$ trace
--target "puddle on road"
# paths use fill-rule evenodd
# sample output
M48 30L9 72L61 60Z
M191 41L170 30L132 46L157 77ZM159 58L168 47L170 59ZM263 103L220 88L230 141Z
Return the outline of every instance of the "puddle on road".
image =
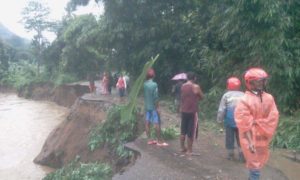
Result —
M35 180L41 180L48 172L52 171L52 169L34 164L33 160L39 153L48 135L58 124L64 120L68 112L68 109L49 102L33 101L20 98L13 94L0 94L0 139L0 180L18 180L22 179Z

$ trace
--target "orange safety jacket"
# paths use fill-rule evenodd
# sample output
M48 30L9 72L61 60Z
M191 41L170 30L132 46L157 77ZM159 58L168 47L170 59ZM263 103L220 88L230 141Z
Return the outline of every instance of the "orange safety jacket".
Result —
M246 167L250 169L261 169L266 163L269 157L269 150L268 146L271 141L277 127L279 117L279 113L276 106L274 99L272 95L265 92L261 93L261 97L247 90L245 94L237 105L235 111L235 119L237 126L239 130L239 134L241 147L246 160ZM257 152L253 153L249 150L249 143L245 135L249 130L252 136L251 138L255 148Z

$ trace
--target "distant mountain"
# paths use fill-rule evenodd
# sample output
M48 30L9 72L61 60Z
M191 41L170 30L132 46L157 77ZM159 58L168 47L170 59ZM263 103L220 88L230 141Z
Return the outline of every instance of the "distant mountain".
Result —
M18 36L12 32L2 24L0 22L0 39L1 39L5 42L11 46L15 48L25 48L29 45L30 41L26 39L22 38Z

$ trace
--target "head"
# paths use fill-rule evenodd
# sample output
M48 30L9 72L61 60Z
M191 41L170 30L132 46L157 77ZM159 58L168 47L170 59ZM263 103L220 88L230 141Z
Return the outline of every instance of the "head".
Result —
M155 77L155 71L151 68L147 70L146 79L148 79L146 80L151 79Z
M236 77L230 77L229 79L228 77L227 84L227 90L240 90L241 83L239 79Z
M192 81L196 81L196 77L195 73L191 72L188 72L187 75L187 80Z
M244 78L247 89L255 91L260 91L260 92L265 90L267 78L268 78L268 75L263 69L259 68L250 68L249 71L248 69L244 75Z

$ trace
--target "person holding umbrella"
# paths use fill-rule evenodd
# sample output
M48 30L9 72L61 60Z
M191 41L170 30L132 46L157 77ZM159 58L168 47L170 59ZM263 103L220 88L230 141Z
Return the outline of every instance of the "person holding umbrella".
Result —
M176 81L176 84L173 86L172 91L172 95L173 93L175 97L174 99L174 103L176 108L176 112L179 113L180 111L180 106L181 90L181 86L185 83L187 78L185 73L181 73L176 75L171 79Z

